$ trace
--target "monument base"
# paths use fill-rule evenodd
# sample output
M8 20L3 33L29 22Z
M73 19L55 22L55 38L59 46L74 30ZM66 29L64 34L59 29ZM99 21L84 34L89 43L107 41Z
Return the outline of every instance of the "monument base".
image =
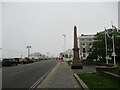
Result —
M83 67L82 63L78 60L74 60L72 66L71 64L71 69L83 69Z

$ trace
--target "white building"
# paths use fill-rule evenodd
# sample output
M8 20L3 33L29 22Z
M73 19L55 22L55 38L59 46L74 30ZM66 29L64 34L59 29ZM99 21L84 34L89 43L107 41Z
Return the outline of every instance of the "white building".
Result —
M80 56L82 56L84 60L85 59L86 59L91 52L92 52L92 48L95 36L96 35L87 35L81 34L80 38L79 36L78 38L79 44L78 42L80 51Z
M42 54L37 52L33 53L29 56L31 57L29 58L40 59L42 58Z
M68 58L72 58L73 56L73 50L71 49L69 49L65 51L65 54L69 55L68 56Z
M71 49L69 49L64 52L60 53L59 58L63 58L64 61L68 61L73 59L73 50Z

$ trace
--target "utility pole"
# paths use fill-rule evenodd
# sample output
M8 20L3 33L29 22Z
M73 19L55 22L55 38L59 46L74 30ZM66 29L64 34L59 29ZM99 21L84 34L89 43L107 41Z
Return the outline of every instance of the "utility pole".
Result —
M28 60L30 57L30 50L31 46L27 46L28 52Z

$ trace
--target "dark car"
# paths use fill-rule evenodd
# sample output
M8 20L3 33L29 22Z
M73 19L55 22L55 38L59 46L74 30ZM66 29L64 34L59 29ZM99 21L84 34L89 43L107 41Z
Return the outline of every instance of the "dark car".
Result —
M28 59L28 63L33 63L34 61L32 59Z
M28 59L24 59L23 62L23 64L25 64L29 63Z
M10 66L17 65L19 63L14 59L3 59L2 62L2 66Z
M23 59L21 58L14 58L17 62L18 64L22 64L23 63Z
M26 58L23 60L23 64L31 63L35 62L31 59Z

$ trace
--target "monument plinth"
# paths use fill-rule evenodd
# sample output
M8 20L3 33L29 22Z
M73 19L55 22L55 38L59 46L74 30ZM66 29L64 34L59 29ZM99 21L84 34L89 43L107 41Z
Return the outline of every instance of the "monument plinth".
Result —
M74 69L82 69L83 67L79 57L79 50L77 40L77 28L78 27L74 26L74 42L73 55L73 60L71 68Z

